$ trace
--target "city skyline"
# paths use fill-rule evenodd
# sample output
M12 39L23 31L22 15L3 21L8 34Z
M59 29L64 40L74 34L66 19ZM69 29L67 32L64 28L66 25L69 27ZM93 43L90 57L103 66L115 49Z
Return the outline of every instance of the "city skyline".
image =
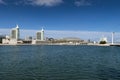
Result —
M108 32L114 32L112 31L119 32L120 30L120 25L119 20L120 22L120 15L119 17L120 11L119 9L120 5L119 6L120 1L118 0L77 0L9 0L0 0L0 20L1 24L0 25L0 29L6 28L10 28L9 29L16 24L20 24L19 25L21 29L31 29L31 30L44 28L47 30L55 30L76 31L74 30L83 31L89 31Z
M70 38L78 38L84 40L88 41L87 40L95 41L99 42L101 38L106 37L108 40L108 42L111 42L112 38L111 40L112 36L112 34L113 32L105 32L91 31L78 31L80 30L75 31L71 30L72 31L68 30L70 31L64 30L45 30L44 34L45 36L43 37L48 38L46 37L51 38L57 39ZM40 31L42 31L43 28L42 28L38 30L23 29L20 29L20 33L19 33L20 35L20 39L26 39L24 38L29 37L36 38L36 33ZM0 29L1 34L0 35L3 35L10 36L11 32L11 31L14 27L10 29ZM114 38L114 42L120 42L120 32L114 32Z

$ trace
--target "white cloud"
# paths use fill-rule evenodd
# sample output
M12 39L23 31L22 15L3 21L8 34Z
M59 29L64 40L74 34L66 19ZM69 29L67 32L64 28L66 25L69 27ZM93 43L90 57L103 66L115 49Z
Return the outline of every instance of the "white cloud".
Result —
M76 0L74 4L78 7L83 6L91 6L92 4L87 0Z
M31 5L42 6L48 6L49 7L58 5L64 2L62 1L64 0L27 0L27 2L26 3Z
M2 0L0 0L0 4L7 4Z

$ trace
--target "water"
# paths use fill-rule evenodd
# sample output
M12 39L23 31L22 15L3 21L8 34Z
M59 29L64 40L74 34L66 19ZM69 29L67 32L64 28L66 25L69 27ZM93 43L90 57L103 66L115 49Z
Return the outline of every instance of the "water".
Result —
M108 47L88 46L0 46L0 80L120 80L120 47Z

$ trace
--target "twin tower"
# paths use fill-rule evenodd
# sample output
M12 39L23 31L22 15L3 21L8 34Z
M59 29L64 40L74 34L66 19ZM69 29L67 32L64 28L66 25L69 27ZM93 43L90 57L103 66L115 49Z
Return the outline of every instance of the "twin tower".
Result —
M11 31L10 39L11 38L12 39L19 40L20 38L20 32L18 24L15 29L14 27ZM37 32L36 35L36 40L40 41L44 41L44 31L42 27L42 30Z

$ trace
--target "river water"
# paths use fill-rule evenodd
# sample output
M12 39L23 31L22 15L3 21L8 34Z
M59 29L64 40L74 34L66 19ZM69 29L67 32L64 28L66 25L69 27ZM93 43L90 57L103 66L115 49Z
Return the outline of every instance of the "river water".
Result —
M113 47L107 46L109 47L91 46L39 46L35 45L37 46L0 46L0 80L120 80L120 47Z

